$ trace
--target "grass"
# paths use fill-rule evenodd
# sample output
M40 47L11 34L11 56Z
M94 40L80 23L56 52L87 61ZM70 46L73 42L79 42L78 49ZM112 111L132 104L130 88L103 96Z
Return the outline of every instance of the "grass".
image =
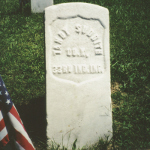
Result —
M110 39L111 61L112 100L113 102L113 139L109 142L100 140L98 144L90 148L94 150L107 149L122 150L145 149L150 148L150 64L150 51L149 47L150 39L150 32L148 29L150 22L150 11L149 13L150 2L146 0L131 0L133 1L125 0L95 0L85 0L84 2L100 5L109 9L110 17ZM19 10L19 4L18 0L10 1L2 0L4 1L0 1L0 53L0 73L17 108L20 114L25 126L37 149L38 150L42 150L46 149L46 122L43 116L46 116L45 109L45 63L44 59L45 54L44 39L44 18L43 14L31 14L29 6L25 7L22 13ZM55 4L67 2L72 2L74 1L55 0Z
M6 5L4 0L0 6L6 6L10 3L14 4L14 7L4 8L7 9L0 12L2 13L0 21L1 29L0 33L1 39L0 43L1 47L1 58L0 62L1 66L0 74L1 74L7 86L12 98L14 102L22 104L23 103L28 103L32 99L41 96L45 96L45 78L44 45L44 27L43 20L44 22L43 14L35 14L27 16L18 12L19 8L19 4L18 1L9 1Z

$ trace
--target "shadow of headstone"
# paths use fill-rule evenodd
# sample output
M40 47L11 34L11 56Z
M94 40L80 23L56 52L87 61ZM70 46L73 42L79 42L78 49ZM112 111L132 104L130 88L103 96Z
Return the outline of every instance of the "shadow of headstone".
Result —
M19 12L23 13L28 16L31 14L31 1L29 0L19 0Z
M38 97L40 98L30 100L30 103L26 105L20 105L22 106L17 105L16 107L19 113L25 127L30 137L33 142L34 146L39 149L39 148L43 149L42 148L46 147L46 140L47 142L46 133L46 102L45 97Z

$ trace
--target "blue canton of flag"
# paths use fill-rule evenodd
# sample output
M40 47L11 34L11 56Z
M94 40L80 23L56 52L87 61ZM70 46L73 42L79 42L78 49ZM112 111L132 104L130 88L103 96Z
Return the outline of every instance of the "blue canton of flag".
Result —
M2 79L0 75L0 149L8 144L10 140L13 136L13 138L15 149L20 150L35 150L35 149L26 131L18 113L12 101L11 100L10 96Z

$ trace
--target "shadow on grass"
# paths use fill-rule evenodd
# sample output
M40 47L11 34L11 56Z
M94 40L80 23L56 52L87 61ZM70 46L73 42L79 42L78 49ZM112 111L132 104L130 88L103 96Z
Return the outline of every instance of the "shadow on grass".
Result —
M6 7L1 8L0 6L0 9L2 9L0 12L0 16L7 16L16 15L20 14L24 16L30 16L31 14L31 1L29 1L25 4L21 2L21 4L19 1L19 0L18 1L18 3L13 2L15 3L10 2L12 3L8 2L10 3L3 1L5 2L0 2L0 5L4 5Z
M20 105L22 106L16 105L16 107L19 113L25 127L30 137L33 142L33 143L37 150L42 150L46 149L46 140L47 142L46 133L46 124L47 126L46 119L46 101L45 97L38 97L40 98L30 100L30 103L26 105Z

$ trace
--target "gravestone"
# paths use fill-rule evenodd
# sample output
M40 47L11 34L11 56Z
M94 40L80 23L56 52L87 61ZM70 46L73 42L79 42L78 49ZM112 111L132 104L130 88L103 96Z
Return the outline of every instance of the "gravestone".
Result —
M53 141L70 149L75 141L78 148L82 148L84 146L89 146L96 143L100 138L107 139L107 137L111 138L112 134L112 119L111 102L110 79L109 33L109 13L106 8L96 5L84 3L66 3L64 4L54 5L45 9L45 15L46 55L46 86L47 120L47 136L49 139L49 145L51 141Z
M34 13L43 13L46 7L53 5L53 0L31 0L31 12Z

